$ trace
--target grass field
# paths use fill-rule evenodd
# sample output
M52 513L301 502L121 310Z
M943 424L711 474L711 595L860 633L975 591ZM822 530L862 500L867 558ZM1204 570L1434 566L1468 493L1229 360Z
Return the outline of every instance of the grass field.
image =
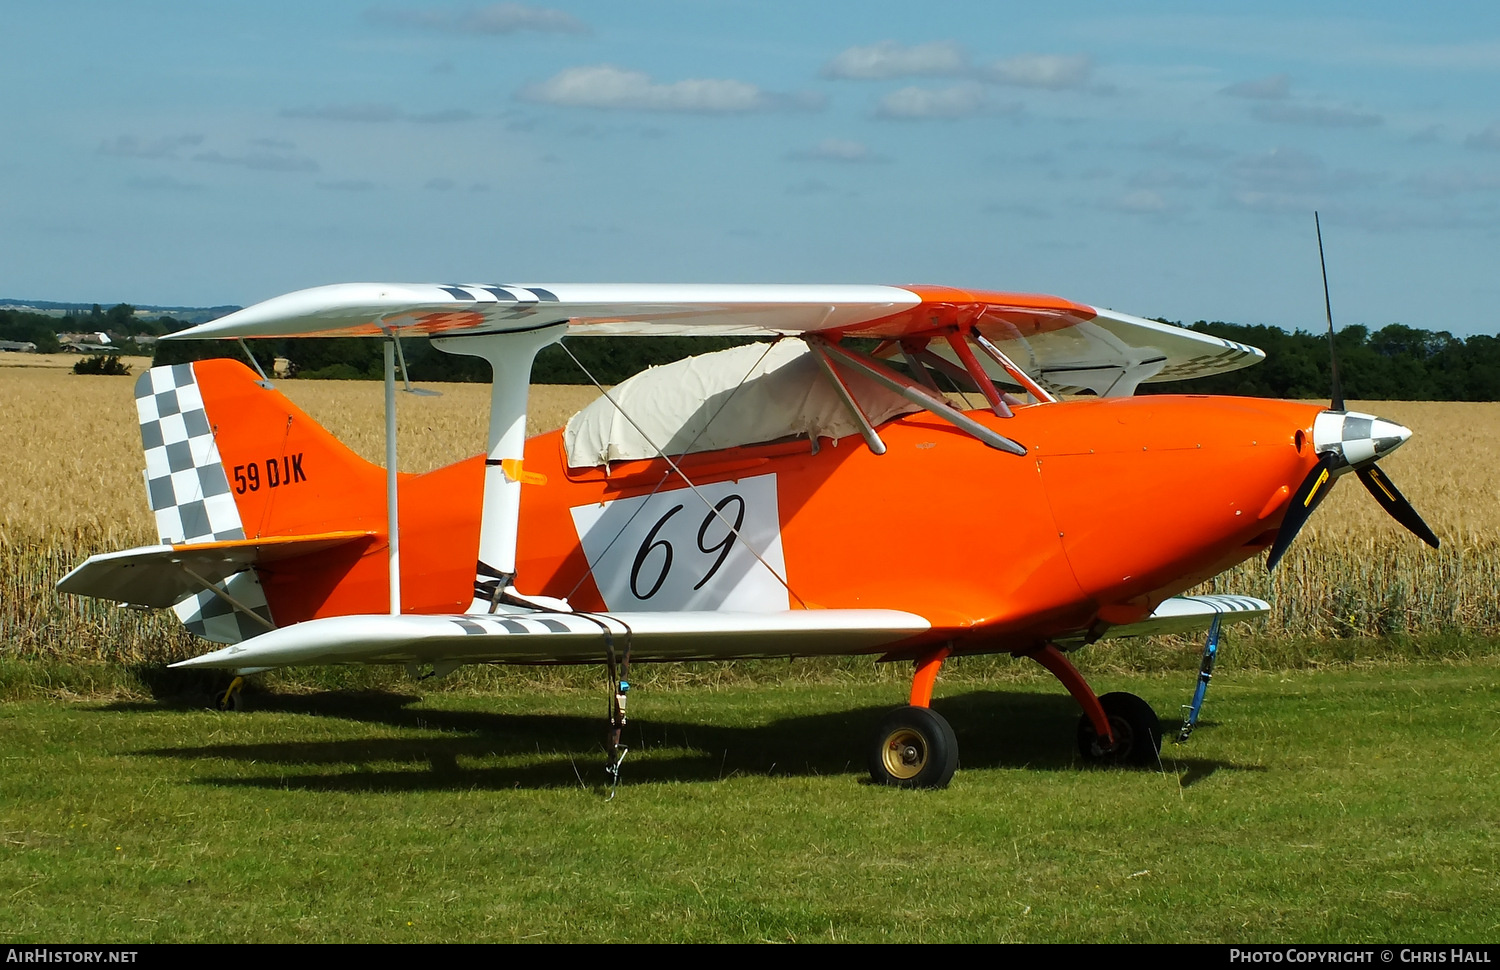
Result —
M859 766L869 729L902 694L898 685L766 679L759 687L694 685L639 693L624 782L611 802L599 784L602 692L547 686L490 692L259 694L250 713L224 715L159 701L27 701L0 706L0 939L23 941L923 941L1488 941L1500 934L1500 790L1493 768L1500 665L1490 658L1467 663L1378 665L1288 673L1224 670L1211 691L1204 724L1186 747L1164 747L1164 773L1083 769L1072 751L1076 707L1049 677L943 678L936 703L959 732L962 768L949 790L916 792L869 787ZM1192 677L1115 676L1097 686L1137 691L1166 713L1188 697Z
M638 667L624 783L612 801L600 785L604 691L594 670L464 669L428 691L385 669L272 674L250 692L250 712L223 716L202 708L212 680L164 675L160 664L201 650L170 618L52 594L52 583L89 554L152 540L131 391L135 378L75 378L61 366L11 367L0 357L0 397L17 435L0 478L0 940L39 941L857 940L862 941L1485 941L1497 935L1500 793L1492 768L1500 681L1500 492L1500 405L1382 403L1365 406L1417 431L1384 466L1445 541L1435 554L1396 529L1353 482L1335 491L1273 577L1256 560L1215 581L1215 587L1270 598L1277 612L1259 631L1234 630L1209 697L1205 722L1186 748L1166 747L1162 774L1083 769L1073 753L1077 705L1031 663L1002 657L949 662L934 703L958 730L962 769L947 791L897 792L864 783L863 748L878 717L904 699L909 667L859 660ZM1196 644L1123 640L1077 655L1098 691L1134 690L1172 720L1191 690ZM455 384L440 398L400 397L403 469L422 471L481 450L485 388ZM370 383L284 381L278 386L360 453L380 458L380 388ZM595 393L583 388L534 388L531 431L557 426Z

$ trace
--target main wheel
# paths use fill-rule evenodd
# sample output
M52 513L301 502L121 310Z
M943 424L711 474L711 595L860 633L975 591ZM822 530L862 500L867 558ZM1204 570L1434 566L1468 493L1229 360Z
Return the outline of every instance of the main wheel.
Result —
M874 783L906 788L942 788L948 785L957 767L957 740L952 728L942 716L927 708L908 706L894 710L882 720L870 753L869 768Z
M1159 765L1159 754L1162 738L1158 716L1146 701L1135 695L1124 692L1112 692L1099 698L1116 740L1114 747L1106 745L1085 713L1080 719L1078 729L1078 743L1080 752L1085 761L1105 765L1128 765L1138 767L1155 767Z

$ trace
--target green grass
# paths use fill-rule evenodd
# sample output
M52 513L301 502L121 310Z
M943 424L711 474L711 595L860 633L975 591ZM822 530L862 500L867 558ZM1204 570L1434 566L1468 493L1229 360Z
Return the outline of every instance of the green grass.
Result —
M1199 731L1185 748L1164 747L1165 773L1084 769L1072 749L1077 709L1055 681L1020 670L960 665L940 681L935 707L956 725L962 767L947 791L891 791L866 784L862 753L877 719L905 696L900 677L756 675L762 683L661 674L634 695L624 783L610 801L601 785L602 685L546 674L509 673L488 686L423 694L416 688L251 693L250 712L218 715L186 702L137 699L121 684L114 700L29 697L0 707L0 940L69 941L792 941L1488 941L1500 932L1500 786L1494 769L1500 665L1493 657L1454 663L1398 663L1280 672L1220 668ZM1171 721L1192 687L1190 674L1095 674L1095 689L1137 691Z

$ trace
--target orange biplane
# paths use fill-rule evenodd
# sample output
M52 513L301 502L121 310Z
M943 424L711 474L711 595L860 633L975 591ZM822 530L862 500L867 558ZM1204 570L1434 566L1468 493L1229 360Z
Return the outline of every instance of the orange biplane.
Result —
M1273 564L1336 478L1351 468L1401 522L1435 545L1436 539L1373 463L1409 437L1407 429L1368 415L1283 401L1201 396L1132 396L1141 382L1178 380L1245 367L1264 357L1251 346L1053 297L911 286L345 284L289 293L175 337L369 336L386 342L387 468L364 462L249 369L228 359L150 369L136 386L149 492L162 544L92 557L59 583L60 590L175 611L190 631L225 646L177 665L251 673L285 665L351 663L430 665L439 675L464 663L607 663L615 688L610 730L617 778L630 662L864 654L916 664L909 702L884 720L867 753L873 779L903 786L944 786L958 761L953 729L928 706L944 658L1002 651L1034 658L1057 676L1081 706L1079 750L1090 761L1156 765L1162 736L1156 714L1134 694L1096 696L1065 655L1100 638L1208 629L1212 649L1221 618L1260 615L1269 605L1252 597L1178 595L1263 550ZM484 357L494 367L487 454L421 475L396 474L393 397L400 336L425 335L446 352ZM745 335L770 339L652 369L617 386L554 433L523 437L531 361L545 345L595 335ZM983 395L980 409L955 406L952 388Z

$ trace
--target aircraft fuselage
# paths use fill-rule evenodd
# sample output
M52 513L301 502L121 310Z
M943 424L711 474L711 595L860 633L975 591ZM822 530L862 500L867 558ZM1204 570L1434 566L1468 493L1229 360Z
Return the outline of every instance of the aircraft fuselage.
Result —
M1017 409L1009 420L978 410L969 416L1026 445L1026 456L1007 455L923 412L881 426L887 453L876 456L856 437L812 451L806 438L691 455L677 461L692 488L662 460L617 463L611 468L568 469L559 431L527 441L524 472L546 478L523 489L516 584L523 592L567 598L576 609L617 611L694 609L769 610L876 607L916 612L934 624L928 640L953 640L956 652L1023 650L1106 623L1143 619L1158 603L1265 549L1273 539L1291 493L1315 463L1310 431L1321 407L1279 401L1198 396L1149 396L1123 399L1090 399ZM457 613L470 607L478 540L483 460L475 458L425 474L400 477L402 601L405 612ZM377 540L298 561L296 569L260 568L267 599L279 624L330 615L379 612L388 600L386 545ZM342 504L349 517L384 532L384 492L374 480L350 486Z

